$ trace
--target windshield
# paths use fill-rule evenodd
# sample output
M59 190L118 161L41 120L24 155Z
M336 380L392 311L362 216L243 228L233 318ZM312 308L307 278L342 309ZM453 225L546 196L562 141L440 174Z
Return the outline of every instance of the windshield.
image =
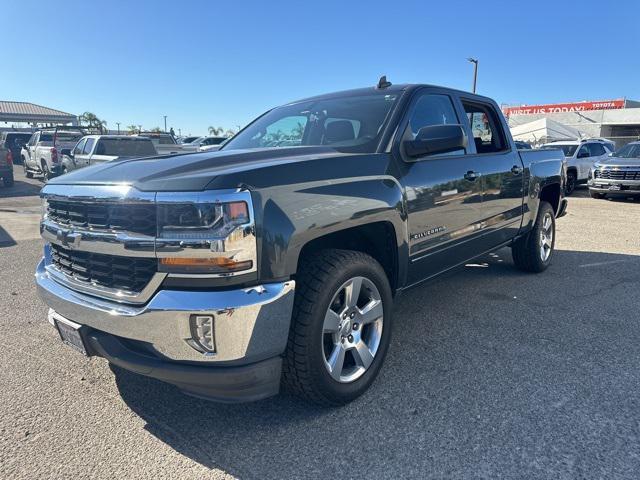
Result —
M552 145L545 145L541 148L544 149L561 149L564 153L565 157L572 157L578 147L578 145L563 144L554 144Z
M264 148L270 147L307 146L327 145L342 151L364 153L375 152L384 123L398 95L371 94L363 95L331 98L307 101L276 108L265 114L224 144L223 150Z
M640 158L640 144L636 143L632 144L628 144L616 151L613 155L614 157L625 158Z
M142 156L155 155L156 151L151 141L147 139L125 138L104 138L100 139L96 148L96 155L120 156Z

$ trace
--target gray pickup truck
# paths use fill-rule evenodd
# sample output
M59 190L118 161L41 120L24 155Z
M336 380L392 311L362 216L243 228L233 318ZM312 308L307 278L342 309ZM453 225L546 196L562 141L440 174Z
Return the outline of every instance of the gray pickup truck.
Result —
M158 155L151 139L144 137L117 135L88 135L81 138L75 146L71 149L66 149L62 151L62 173L67 173L73 170L95 164L121 159L134 158Z
M543 272L553 259L556 219L565 212L563 155L561 151L517 151L498 105L492 99L446 88L424 85L391 85L382 78L377 86L309 98L270 110L233 137L219 151L111 162L87 167L51 181L41 190L45 213L40 226L46 249L36 272L37 287L62 340L86 355L100 356L125 369L173 384L187 394L220 401L250 401L276 394L282 385L310 401L324 405L341 405L363 394L377 376L388 350L393 326L392 303L400 292L493 250L511 246L515 266L527 272Z

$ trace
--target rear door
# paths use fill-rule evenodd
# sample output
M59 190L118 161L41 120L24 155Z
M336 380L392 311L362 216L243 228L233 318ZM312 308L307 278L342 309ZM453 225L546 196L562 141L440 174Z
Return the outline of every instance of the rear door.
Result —
M408 158L401 142L414 139L420 128L433 125L450 124L460 124L464 123L463 114L456 106L455 100L449 92L425 87L414 94L405 118L400 124L397 143L394 147L399 171L398 179L404 189L408 213L410 261L408 282L413 284L438 273L450 266L465 260L468 255L466 243L477 231L482 220L482 181L479 173L480 165L477 158L464 149L446 154L427 155L420 158Z
M78 167L82 167L87 166L91 164L91 156L96 139L93 137L88 137L84 145L80 154L77 158L76 162Z
M80 168L88 165L87 159L83 154L83 150L85 145L87 141L87 138L83 138L76 144L72 151L74 163L76 168Z
M497 106L493 102L475 97L460 96L461 101L472 137L470 154L474 157L482 174L483 191L482 200L483 217L481 227L484 234L479 246L483 250L490 249L515 237L520 227L523 205L523 187L524 167L519 154L512 144L505 124Z

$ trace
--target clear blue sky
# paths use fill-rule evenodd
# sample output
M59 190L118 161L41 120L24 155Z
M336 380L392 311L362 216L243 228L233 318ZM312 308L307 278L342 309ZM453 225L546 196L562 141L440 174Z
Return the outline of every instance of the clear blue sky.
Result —
M0 99L33 102L77 114L90 110L107 121L110 128L140 123L145 128L162 127L163 115L168 115L168 125L185 133L204 134L209 125L231 128L246 123L270 107L305 96L374 84L381 73L395 83L420 82L470 89L473 66L465 60L471 55L480 59L478 90L502 103L533 103L626 97L640 100L640 1L453 1L301 1L219 2L109 1L105 2L2 0L2 45L6 50L0 82Z

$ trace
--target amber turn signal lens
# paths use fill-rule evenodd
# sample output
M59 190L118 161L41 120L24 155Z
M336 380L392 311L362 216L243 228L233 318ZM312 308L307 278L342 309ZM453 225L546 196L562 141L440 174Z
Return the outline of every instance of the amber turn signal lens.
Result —
M231 259L222 257L206 258L191 258L169 257L160 259L160 264L167 267L172 270L178 268L182 268L198 270L208 270L213 272L226 271L239 271L249 269L252 265L252 261L244 261L238 262Z

